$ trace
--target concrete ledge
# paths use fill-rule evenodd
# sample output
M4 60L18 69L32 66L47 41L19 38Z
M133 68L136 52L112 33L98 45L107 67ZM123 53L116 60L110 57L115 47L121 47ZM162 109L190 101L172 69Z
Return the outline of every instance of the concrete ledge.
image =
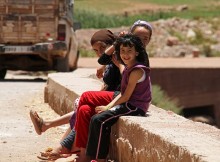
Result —
M151 106L147 117L121 117L117 123L112 129L111 140L110 157L119 162L162 162L198 162L202 161L215 162L220 161L220 130L212 126L200 123L196 123L173 113L156 107L152 105ZM92 90L99 90L102 83L93 77L95 76L90 74L94 73L95 69L78 69L72 73L62 73L50 74L45 89L45 100L58 114L62 115L72 110L74 100L85 91Z
M220 130L206 124L200 123L196 123L173 113L156 107L152 105L149 112L148 117L121 117L113 129L112 134L112 145L110 155L114 159L116 159L121 162L131 161L134 162L160 162L158 161L167 162L198 162L203 161L216 162L220 160Z
M85 68L85 69L81 68L71 73L57 73L49 74L47 82L44 93L44 98L45 102L49 104L58 114L62 115L73 110L73 101L86 90L99 90L102 84L100 80L94 79L96 75L90 75L94 73L95 69L89 69Z

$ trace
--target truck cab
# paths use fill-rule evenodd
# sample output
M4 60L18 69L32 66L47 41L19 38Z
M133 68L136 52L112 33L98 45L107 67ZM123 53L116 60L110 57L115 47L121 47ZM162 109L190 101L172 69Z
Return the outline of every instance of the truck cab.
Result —
M53 70L61 72L66 72L71 71L77 68L77 63L79 55L78 46L75 33L73 15L74 1L70 0L0 0L0 79L4 78L7 70L43 71Z

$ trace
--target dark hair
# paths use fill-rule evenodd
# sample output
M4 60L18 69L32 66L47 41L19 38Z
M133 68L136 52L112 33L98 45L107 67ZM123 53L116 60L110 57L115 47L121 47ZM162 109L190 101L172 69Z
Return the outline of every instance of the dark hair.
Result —
M122 45L126 47L135 47L135 50L139 53L137 57L136 56L137 61L143 64L147 67L151 66L149 64L149 60L148 55L145 48L144 47L142 42L139 37L136 36L132 34L127 34L123 36L116 39L116 42L114 43L115 47L115 53L118 60L123 64L124 64L124 63L121 58L120 55L120 46Z

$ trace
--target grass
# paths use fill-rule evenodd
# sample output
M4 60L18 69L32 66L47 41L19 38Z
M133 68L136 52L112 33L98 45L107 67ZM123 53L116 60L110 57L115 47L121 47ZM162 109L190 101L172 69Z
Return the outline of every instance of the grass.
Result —
M112 14L113 13L120 13L126 10L134 8L138 6L149 6L153 7L157 6L164 7L174 7L182 5L187 5L191 8L204 8L204 7L212 9L214 5L212 4L216 4L218 0L208 0L210 1L204 0L157 0L135 0L137 1L131 0L106 0L102 1L98 0L86 1L79 0L75 0L75 7L76 9L85 10L90 10L102 13Z
M183 5L183 4L195 6L199 6L210 5L210 3L213 3L218 1L216 0L208 0L210 1L204 0L198 0L200 1L196 0L147 0L148 3L154 3L160 5L173 5L171 6L179 5ZM146 2L146 0L137 0L141 2Z
M91 50L86 50L82 48L79 49L80 53L80 57L97 57L95 53L96 52L94 52Z
M152 90L152 104L158 107L162 108L166 110L172 111L177 114L181 114L181 107L179 107L177 101L170 99L167 95L160 87L161 86L155 85L153 85Z
M220 17L219 11L220 9L220 5L210 5L218 2L215 0L209 0L208 2L204 0L200 0L198 4L198 0L174 0L176 1L170 0L138 0L134 2L133 0L114 1L110 0L101 1L99 0L87 1L75 0L75 18L82 24L82 28L105 28L125 26L129 26L138 19L144 19L150 21L155 21L159 19L167 19L173 17L177 17L191 19L205 18L208 19L215 17ZM149 4L157 8L156 10L150 11L149 10L143 13L131 14L126 15L125 12L127 11L138 10L142 6L148 7ZM175 10L165 9L158 9L158 7L171 8L175 8L179 5L182 5L185 4L189 6L188 10L180 12Z

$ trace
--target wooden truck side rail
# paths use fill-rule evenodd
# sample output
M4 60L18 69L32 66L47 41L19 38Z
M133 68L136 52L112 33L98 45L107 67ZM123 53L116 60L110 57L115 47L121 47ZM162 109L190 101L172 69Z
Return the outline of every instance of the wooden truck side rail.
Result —
M62 14L62 1L54 0L0 0L0 33L1 31L0 38L0 43L12 43L10 44L19 43L35 43L47 41L48 37L55 39L57 38L57 31L58 17L64 13L64 8Z

